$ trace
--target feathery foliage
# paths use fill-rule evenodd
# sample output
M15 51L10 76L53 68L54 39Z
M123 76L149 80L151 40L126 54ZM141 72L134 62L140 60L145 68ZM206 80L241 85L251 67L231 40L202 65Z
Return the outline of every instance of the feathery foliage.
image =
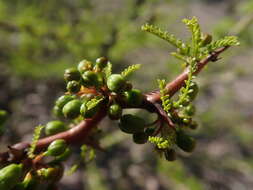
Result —
M139 64L135 64L133 65L132 65L128 67L124 70L121 72L121 76L125 78L129 77L132 73L139 69L140 69L141 65Z
M40 137L42 129L45 127L41 125L37 125L39 126L36 126L34 130L33 137L29 150L28 149L28 154L29 158L33 158L35 157L34 153L36 148L36 145Z

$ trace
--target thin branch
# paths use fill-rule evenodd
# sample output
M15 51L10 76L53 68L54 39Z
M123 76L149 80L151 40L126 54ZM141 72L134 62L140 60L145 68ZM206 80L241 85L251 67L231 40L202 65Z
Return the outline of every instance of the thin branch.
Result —
M93 127L97 126L102 119L106 116L106 109L101 108L99 112L91 119L87 119L79 123L78 125L67 131L59 133L55 135L43 138L39 140L36 147L36 152L44 149L52 142L57 139L63 139L69 144L81 144L88 137L89 133ZM136 108L146 109L148 111L160 113L156 105L156 104L160 102L160 91L156 90L149 93L144 94L145 98L142 105ZM166 89L168 90L168 95L172 96L182 87L185 85L185 81L188 77L188 69L187 69L177 77L171 82L166 85ZM200 61L198 64L196 72L193 74L198 74L208 62L212 61L213 62L218 60L218 56L224 51L230 47L228 46L218 49L212 53L206 58ZM30 143L25 142L21 142L10 147L13 149L20 150L24 150L30 146ZM0 153L0 163L6 162L10 157L9 152ZM171 122L167 121L169 123Z

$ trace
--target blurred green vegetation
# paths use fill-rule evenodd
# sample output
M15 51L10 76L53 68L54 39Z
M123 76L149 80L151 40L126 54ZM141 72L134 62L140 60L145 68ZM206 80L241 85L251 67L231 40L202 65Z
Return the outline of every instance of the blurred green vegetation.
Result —
M102 140L108 149L107 153L98 153L96 161L91 165L84 168L84 177L77 178L84 188L101 190L110 189L145 189L149 190L178 189L200 190L205 189L251 189L253 185L253 152L252 148L253 138L253 107L252 67L253 27L253 2L249 0L236 1L222 0L218 1L206 0L105 0L11 0L2 0L0 4L0 85L2 90L0 94L0 107L8 110L11 114L8 130L2 146L13 143L20 139L30 139L33 129L38 123L43 123L52 118L50 110L55 99L64 89L62 75L65 68L75 65L83 59L95 60L98 56L106 56L113 62L116 73L128 65L140 63L144 65L132 78L135 85L143 90L149 90L157 87L156 78L162 78L171 79L182 70L182 66L176 60L169 56L171 47L159 39L140 30L141 25L147 22L155 24L183 38L188 35L180 22L182 18L187 17L197 16L204 30L208 33L214 33L214 39L229 34L238 35L242 45L238 48L228 50L218 63L212 64L201 74L198 80L201 88L199 98L196 103L198 109L197 116L202 126L193 134L198 140L197 150L191 155L180 154L178 161L170 163L158 158L150 149L150 145L141 146L133 144L128 136L118 134L116 124L106 120L103 124L106 132L110 134ZM65 189L72 189L73 182L67 176L62 185Z

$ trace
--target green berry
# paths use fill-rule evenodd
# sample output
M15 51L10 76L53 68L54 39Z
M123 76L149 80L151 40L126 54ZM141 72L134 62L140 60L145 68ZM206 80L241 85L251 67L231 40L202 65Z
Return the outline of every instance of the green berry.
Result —
M53 141L48 147L46 152L45 155L50 156L58 156L64 153L66 148L67 148L67 144L66 144L65 140L61 139L56 139L58 140Z
M105 68L107 66L108 60L108 59L104 57L99 57L101 58L97 58L96 61L96 66L101 69Z
M167 161L175 161L176 159L176 153L174 149L167 149L164 151L164 155Z
M127 104L127 105L132 106L137 106L141 105L141 104L143 100L143 96L140 90L136 89L134 89L124 92L124 98Z
M79 91L81 87L80 83L76 81L69 81L67 84L67 90L71 93L75 93L79 92Z
M0 125L5 123L8 117L8 113L4 110L0 110Z
M70 101L74 99L74 97L70 95L63 95L59 97L56 101L56 106L60 107L58 108L61 109L62 109L64 105L68 103Z
M110 90L114 92L118 92L122 90L123 89L124 89L126 81L125 80L120 74L112 74L112 75L108 77L107 82L107 86Z
M199 89L199 88L196 82L192 82L191 87L190 85L191 92L188 94L192 102L196 97L198 93Z
M67 147L65 151L63 151L65 152L60 155L55 157L55 161L53 162L60 162L64 161L68 159L72 152L70 148Z
M67 128L64 123L58 120L54 120L56 121L51 121L46 124L45 130L45 134L48 136L56 134L67 130Z
M82 73L84 73L86 71L91 70L93 66L91 62L86 60L81 61L78 65L78 67L77 67L79 72Z
M75 68L68 68L67 70L66 68L64 75L64 79L67 81L73 81L71 80L79 81L81 77L80 74L80 72Z
M53 113L56 117L60 117L59 118L63 116L62 109L63 108L59 108L61 107L55 105L53 108Z
M180 132L177 132L176 141L176 143L178 146L179 147L186 152L192 152L194 149L196 145L196 140L193 138L187 135L182 131L178 131Z
M193 116L195 114L196 110L195 106L191 104L187 106L184 111L188 116Z
M113 104L111 105L110 106L108 111L108 115L110 119L115 120L121 119L120 118L122 114L122 109L120 105L118 104Z
M127 115L124 115L120 118L119 127L123 132L132 134L135 133L143 132L145 127L145 122L142 118L129 114L125 114Z
M11 164L5 167L0 170L0 189L3 190L11 190L14 186L20 182L22 175L22 164Z
M103 78L100 77L102 76L97 73L93 71L87 71L83 73L82 78L82 84L87 87L93 86L97 87L101 85L103 81Z
M82 103L80 100L78 100L74 99L76 100L71 100L71 101L64 105L63 110L62 108L64 116L69 119L73 119L79 116L80 112L80 108Z
M138 133L134 133L133 136L133 141L137 144L142 144L146 143L148 139L148 135L146 133L142 132Z
M98 105L90 109L89 110L86 103L88 102L84 102L81 106L80 108L80 112L83 117L86 118L92 118L97 112L99 108L99 107Z

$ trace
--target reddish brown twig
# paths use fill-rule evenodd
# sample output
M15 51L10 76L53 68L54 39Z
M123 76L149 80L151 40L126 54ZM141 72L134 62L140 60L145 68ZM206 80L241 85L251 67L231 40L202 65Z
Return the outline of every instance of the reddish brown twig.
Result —
M36 150L39 151L45 148L52 142L57 139L64 139L69 144L81 144L89 134L92 128L98 124L106 115L105 109L101 109L92 119L87 119L81 122L76 126L67 131L51 136L44 138L40 139L37 144ZM154 105L160 101L160 94L159 90L156 90L145 94L145 98L142 105L138 108L146 109L146 110L159 113L158 107ZM185 81L188 77L188 69L187 69L177 77L171 82L166 85L167 90L169 95L174 95L181 87L185 85ZM197 70L194 74L198 74L208 62L213 61L217 61L219 55L230 46L226 46L215 51L206 58L200 61L198 64ZM30 144L26 142L22 142L11 146L18 150L23 150L29 147ZM5 153L0 153L0 162L6 161L9 157L7 152L3 152ZM167 122L172 125L169 120Z

